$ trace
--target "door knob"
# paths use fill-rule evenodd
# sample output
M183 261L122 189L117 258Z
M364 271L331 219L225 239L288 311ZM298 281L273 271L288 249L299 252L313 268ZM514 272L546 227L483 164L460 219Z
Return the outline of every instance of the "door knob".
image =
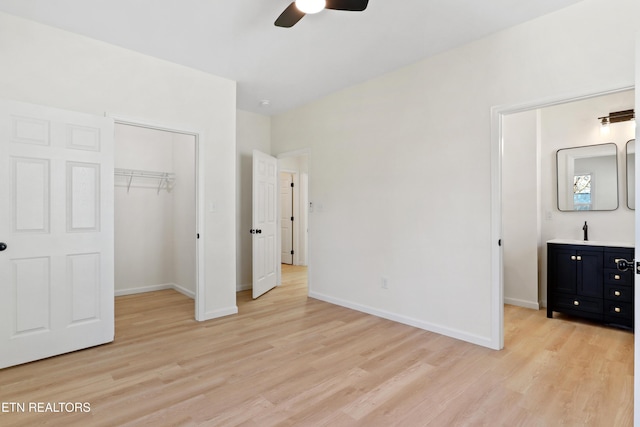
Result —
M3 251L7 249L7 245L3 242L0 242L0 251Z
M618 270L622 271L626 271L634 266L633 265L634 260L630 261L629 261L625 259L615 259L616 267L617 265Z

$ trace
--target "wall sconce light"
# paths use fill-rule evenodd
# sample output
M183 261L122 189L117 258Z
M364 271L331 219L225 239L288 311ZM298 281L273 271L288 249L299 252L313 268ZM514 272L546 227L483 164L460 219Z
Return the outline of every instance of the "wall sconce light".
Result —
M602 117L598 119L602 120L601 121L600 134L603 136L609 135L610 131L609 125L609 121L608 117Z
M635 116L634 111L632 108L631 110L627 110L615 112L611 112L608 116L600 117L598 119L601 123L601 135L608 135L610 131L609 126L611 124L623 122L628 121L633 121L635 126Z

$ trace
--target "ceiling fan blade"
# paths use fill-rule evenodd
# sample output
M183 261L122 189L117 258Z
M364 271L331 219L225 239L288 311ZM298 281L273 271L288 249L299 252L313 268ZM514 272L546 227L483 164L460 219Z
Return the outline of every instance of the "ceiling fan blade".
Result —
M363 11L367 8L368 0L326 0L326 9L340 10L349 11Z
M296 24L300 19L305 16L305 13L300 11L296 6L293 1L281 14L276 20L274 24L279 27L289 28Z

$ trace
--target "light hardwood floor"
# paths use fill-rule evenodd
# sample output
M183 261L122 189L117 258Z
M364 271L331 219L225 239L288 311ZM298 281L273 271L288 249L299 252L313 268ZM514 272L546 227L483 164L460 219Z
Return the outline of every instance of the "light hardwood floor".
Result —
M90 413L40 413L0 412L0 426L166 426L189 425L224 426L538 426L632 426L633 338L632 333L563 317L547 320L544 310L536 311L510 306L505 307L505 350L494 351L306 297L305 268L285 267L284 284L254 302L247 291L238 294L239 314L202 323L193 320L193 301L172 290L116 298L116 339L114 343L0 371L0 402L89 402Z

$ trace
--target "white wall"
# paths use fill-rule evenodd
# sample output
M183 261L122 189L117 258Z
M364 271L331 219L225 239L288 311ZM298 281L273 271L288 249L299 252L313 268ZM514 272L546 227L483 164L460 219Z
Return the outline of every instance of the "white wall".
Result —
M119 295L171 283L174 275L173 262L173 194L163 190L158 195L154 189L155 180L136 179L128 190L128 180L123 177L116 177L115 198L115 295ZM171 134L139 127L116 125L114 143L114 167L119 168L153 171L173 172L172 147Z
M494 243L491 234L491 107L555 98L562 94L585 94L634 85L634 37L640 27L638 2L633 0L586 0L575 5L334 94L313 103L278 116L272 119L272 153L311 148L310 165L313 174L310 185L310 199L317 208L310 216L310 295L483 345L495 346L492 300L491 254ZM381 277L388 278L388 289L381 289Z
M210 318L238 312L235 303L236 270L235 195L235 96L236 86L234 82L57 29L0 13L0 55L2 62L0 69L0 97L99 115L109 113L175 127L198 130L202 133L201 147L204 159L203 194L207 206L213 205L215 209L207 209L203 219L204 229L201 234L206 259L204 293L200 309L202 318Z
M237 192L236 197L236 216L237 262L236 266L237 276L237 291L252 289L252 240L249 231L252 227L252 150L255 149L271 155L271 117L241 110L237 110L237 143L236 160L237 164L236 179Z
M536 110L504 116L503 123L502 205L503 224L502 235L504 299L505 303L536 309L539 308L538 275L538 251L540 235L540 176L538 133L538 114Z

